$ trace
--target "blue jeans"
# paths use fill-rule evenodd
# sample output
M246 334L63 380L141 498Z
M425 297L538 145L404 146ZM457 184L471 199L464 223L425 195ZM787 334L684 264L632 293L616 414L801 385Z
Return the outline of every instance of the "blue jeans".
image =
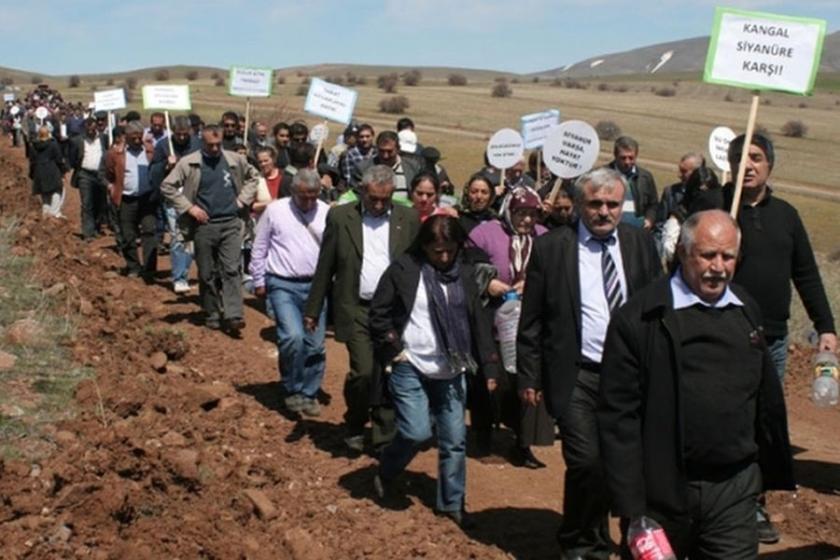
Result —
M192 262L192 253L188 252L181 236L178 231L177 224L178 213L172 205L164 204L167 226L171 237L170 246L170 254L173 283L180 281L187 281L190 267Z
M308 398L315 398L320 388L325 370L325 309L320 315L317 327L314 332L305 331L303 324L303 311L310 290L311 282L300 282L285 280L268 273L266 277L266 296L268 305L273 309L276 325L276 341L279 354L279 370L281 374L281 384L288 395L300 394Z
M766 340L769 352L778 376L781 383L783 383L786 369L789 337L790 336L786 335L782 337L767 337Z
M430 416L434 418L438 442L438 473L436 507L438 511L461 511L464 505L466 469L465 380L463 374L448 380L430 379L419 372L408 362L395 363L388 380L391 395L396 415L397 434L383 451L380 460L380 475L387 481L392 480L404 470L417 453L419 445L432 437L432 426Z

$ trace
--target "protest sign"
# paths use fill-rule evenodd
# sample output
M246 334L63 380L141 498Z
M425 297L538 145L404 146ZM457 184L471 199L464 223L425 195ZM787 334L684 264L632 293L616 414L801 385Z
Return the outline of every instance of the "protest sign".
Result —
M15 105L10 110L11 115L13 116L17 116L20 111L20 109L19 107Z
M48 109L42 106L41 106L36 109L34 113L35 117L42 121L49 115L49 113Z
M308 112L340 123L347 124L351 121L358 94L355 90L336 85L317 78L313 78L305 101L304 110Z
M269 68L235 67L231 67L229 77L229 88L228 93L233 96L248 97L268 97L272 94L273 80L273 70Z
M15 100L15 94L13 93L4 93L3 96L3 100L4 102L13 101Z
M730 142L734 139L736 135L730 128L723 126L719 126L714 129L709 136L708 147L709 154L713 162L724 174L731 173L731 169L728 159L728 150Z
M493 135L488 143L486 150L489 163L494 167L498 169L504 170L511 167L521 160L524 152L524 144L522 136L515 130L508 128L504 128L499 130Z
M310 142L314 142L317 146L314 161L317 163L323 148L324 142L328 139L329 131L327 121L323 121L325 122L314 125L310 131L308 136Z
M111 111L125 108L126 106L125 94L123 88L94 92L94 105L96 111Z
M577 120L570 120L562 123L555 128L545 142L543 149L543 157L549 170L562 179L570 179L581 175L590 170L597 160L600 148L600 142L597 133L593 127L585 122Z
M187 111L191 109L189 86L185 85L148 85L143 87L143 105L144 109L175 110Z
M521 117L521 134L523 138L525 149L532 149L542 146L552 130L559 122L560 114L558 110L553 109L547 111L526 115Z
M704 81L756 90L775 90L804 95L811 94L819 66L826 26L825 20L794 17L724 8L717 8L705 66Z

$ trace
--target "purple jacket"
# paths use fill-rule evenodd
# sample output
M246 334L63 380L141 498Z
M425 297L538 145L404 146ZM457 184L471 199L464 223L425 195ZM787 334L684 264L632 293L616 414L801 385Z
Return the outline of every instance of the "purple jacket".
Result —
M493 219L482 223L472 229L468 237L470 242L475 246L483 250L488 254L490 261L496 268L498 272L498 279L507 284L511 284L512 280L510 256L510 236L499 219ZM535 227L535 237L541 236L549 230L538 223Z

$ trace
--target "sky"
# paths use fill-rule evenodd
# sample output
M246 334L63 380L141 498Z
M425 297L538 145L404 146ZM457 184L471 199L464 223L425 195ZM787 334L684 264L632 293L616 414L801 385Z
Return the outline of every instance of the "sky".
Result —
M732 0L724 4L711 0L639 0L635 1L585 0L140 0L6 0L0 8L0 65L50 75L104 73L178 64L227 68L231 65L281 67L327 63L480 68L525 73L551 69L598 55L709 34L716 5L827 20L829 33L840 29L840 0Z

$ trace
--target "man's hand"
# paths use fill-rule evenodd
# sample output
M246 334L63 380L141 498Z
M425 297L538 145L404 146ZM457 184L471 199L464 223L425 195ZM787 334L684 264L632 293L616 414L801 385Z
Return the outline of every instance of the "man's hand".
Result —
M309 316L304 316L303 320L304 328L307 332L314 332L317 327L317 319Z
M818 351L821 352L828 352L836 354L837 350L837 339L835 333L824 333L819 336Z
M652 221L649 217L644 219L644 223L643 225L644 229L649 231L653 228L654 224L653 219Z
M510 288L513 289L521 297L524 291L525 281L521 280L517 282Z
M173 155L169 155L167 159L167 168L171 168L175 166L177 162L177 157Z
M497 279L493 279L489 282L487 290L488 294L492 297L501 297L511 289L509 285Z
M523 402L528 405L532 406L536 406L541 401L542 397L542 392L532 388L528 388L521 391L520 396Z
M255 295L260 298L265 297L266 293L266 289L265 286L258 286L260 287L255 287L254 292Z
M200 206L194 205L188 210L188 214L194 218L199 224L206 224L209 220L209 216Z
M494 392L496 390L497 386L497 381L494 379L487 379L487 388L490 393Z

